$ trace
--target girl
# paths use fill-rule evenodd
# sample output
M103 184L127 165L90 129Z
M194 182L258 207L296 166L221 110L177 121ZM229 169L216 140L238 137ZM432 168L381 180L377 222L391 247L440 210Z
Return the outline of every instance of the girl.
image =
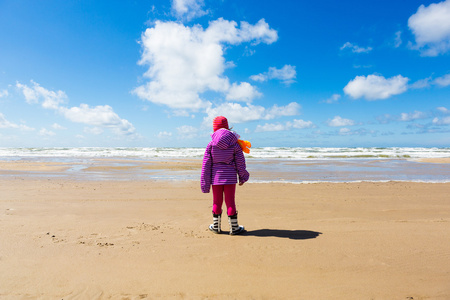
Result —
M245 231L244 227L238 225L237 214L235 202L235 193L238 176L239 180L239 185L243 185L249 178L249 174L246 169L246 165L244 155L242 150L238 143L238 135L229 129L227 119L222 116L218 116L213 121L213 128L212 141L207 145L203 160L201 178L201 188L203 193L209 193L212 184L213 196L213 223L208 228L215 233L221 233L221 218L224 195L231 235L239 234Z

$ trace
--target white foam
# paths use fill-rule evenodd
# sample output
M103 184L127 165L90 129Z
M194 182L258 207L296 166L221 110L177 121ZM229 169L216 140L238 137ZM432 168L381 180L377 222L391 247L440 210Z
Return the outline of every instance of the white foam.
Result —
M361 147L351 148L293 147L263 147L259 148L252 148L250 155L245 155L249 159L279 159L312 160L317 159L324 160L347 159L404 159L427 158L445 158L450 157L450 148L395 147L385 148L372 147L368 148ZM120 157L125 158L157 158L161 157L174 158L202 158L204 153L204 148L153 148L149 147L125 148L101 147L77 147L71 148L55 147L53 148L0 148L0 158L54 157L73 157L96 158Z

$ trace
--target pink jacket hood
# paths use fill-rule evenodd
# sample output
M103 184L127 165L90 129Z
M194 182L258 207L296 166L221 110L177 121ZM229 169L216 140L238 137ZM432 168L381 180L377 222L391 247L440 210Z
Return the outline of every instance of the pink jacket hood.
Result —
M233 146L237 143L238 138L237 134L229 130L225 129L220 129L218 130L212 134L212 140L211 144L221 149L226 149Z

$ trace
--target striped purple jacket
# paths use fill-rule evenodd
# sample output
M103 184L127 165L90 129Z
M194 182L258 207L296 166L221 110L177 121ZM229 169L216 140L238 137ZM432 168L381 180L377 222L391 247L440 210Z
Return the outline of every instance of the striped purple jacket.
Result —
M236 134L226 129L220 129L212 134L212 141L207 145L203 159L201 177L201 189L203 193L209 193L211 185L216 185L237 184L237 177L239 177L239 182L243 183L249 180L249 174L246 169L245 157L241 148L237 142L238 139Z

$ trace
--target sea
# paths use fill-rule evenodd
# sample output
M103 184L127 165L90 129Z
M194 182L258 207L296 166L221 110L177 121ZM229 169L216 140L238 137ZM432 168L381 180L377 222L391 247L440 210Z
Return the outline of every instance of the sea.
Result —
M396 147L261 147L251 149L251 154L245 154L248 170L252 176L250 182L258 183L269 182L302 183L332 182L359 182L366 181L373 182L402 181L439 183L450 182L450 164L420 162L424 158L450 158L450 148ZM65 172L44 172L0 173L0 176L43 176L60 177L69 176L76 179L101 180L200 180L199 170L204 152L204 148L102 147L69 147L23 148L0 147L0 161L7 162L21 161L62 163L72 165ZM190 160L199 168L150 170L136 167L142 162L155 161L166 161L181 162ZM84 171L93 165L122 167L93 172Z

